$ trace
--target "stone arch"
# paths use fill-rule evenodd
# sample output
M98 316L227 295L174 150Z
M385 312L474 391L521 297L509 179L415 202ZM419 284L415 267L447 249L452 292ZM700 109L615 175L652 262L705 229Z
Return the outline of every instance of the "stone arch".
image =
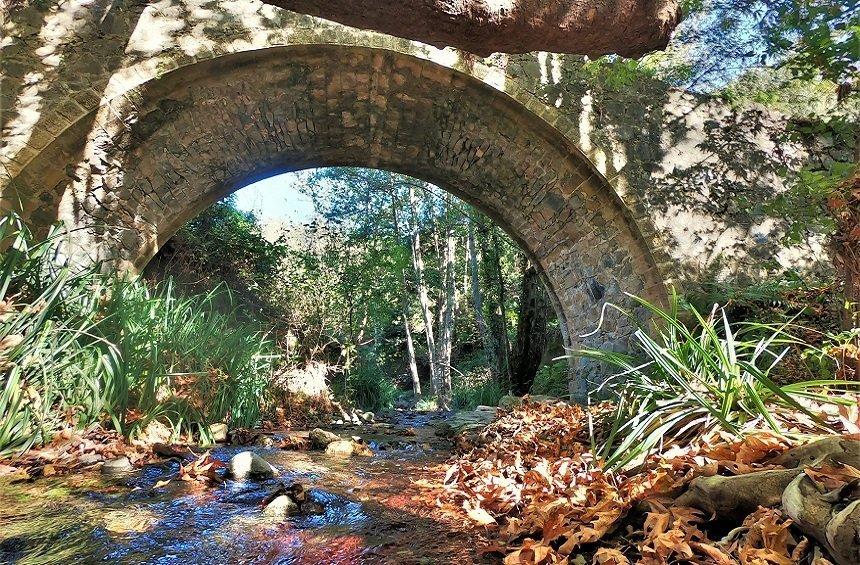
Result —
M519 102L470 75L433 62L394 51L368 47L309 44L237 52L183 66L133 87L75 122L27 165L15 184L40 195L30 222L37 225L60 217L74 228L77 251L131 270L139 270L186 220L255 178L309 167L350 165L386 169L430 181L481 209L499 223L539 266L561 322L566 345L575 346L580 335L594 328L606 302L627 304L626 291L660 302L665 298L664 280L647 239L622 200L569 139ZM634 327L610 311L601 330L582 341L622 346Z

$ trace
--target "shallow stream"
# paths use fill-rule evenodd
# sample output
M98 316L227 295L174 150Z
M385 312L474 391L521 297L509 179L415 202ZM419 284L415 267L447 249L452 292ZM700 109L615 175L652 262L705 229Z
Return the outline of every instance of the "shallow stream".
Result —
M360 430L340 430L341 436L362 435L374 449L374 457L332 458L320 452L241 447L218 447L211 454L225 463L238 451L253 450L278 468L280 477L264 481L229 481L210 488L175 480L163 487L155 484L176 475L180 462L171 460L145 466L121 477L104 477L96 470L70 475L0 484L0 563L30 564L45 563L143 563L164 564L277 563L281 564L342 563L471 563L468 537L433 518L414 501L422 491L411 482L438 470L447 456L446 445L433 437L431 428L418 426L414 435L405 436L402 428L382 427ZM299 481L309 489L313 509L279 521L263 516L261 501L282 483L287 485Z

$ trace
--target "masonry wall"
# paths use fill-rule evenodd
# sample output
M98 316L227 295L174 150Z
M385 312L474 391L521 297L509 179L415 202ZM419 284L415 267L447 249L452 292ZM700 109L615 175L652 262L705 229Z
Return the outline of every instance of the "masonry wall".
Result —
M62 219L88 235L81 247L138 269L184 220L252 178L272 171L333 164L378 166L420 176L458 194L490 213L541 266L563 323L567 345L609 343L621 349L632 328L610 312L601 331L581 340L597 323L608 301L625 303L627 291L659 300L669 283L680 284L719 274L754 278L783 267L810 269L826 262L816 241L791 249L781 246L782 220L757 214L750 205L784 189L778 168L798 168L817 156L787 138L780 117L756 108L736 113L718 102L669 89L656 82L644 80L615 89L600 88L581 79L578 60L547 53L483 58L346 27L252 2L176 1L111 3L103 0L57 2L33 3L7 14L0 51L2 126L0 145L0 206L21 211L35 227ZM841 148L826 147L834 159L848 158ZM589 387L584 377L577 392Z

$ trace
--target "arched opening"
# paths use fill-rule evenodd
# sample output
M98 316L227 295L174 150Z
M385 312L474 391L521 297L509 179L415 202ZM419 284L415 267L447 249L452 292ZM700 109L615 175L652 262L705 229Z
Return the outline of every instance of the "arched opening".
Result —
M424 181L379 170L354 168L328 168L273 176L245 187L193 218L165 243L143 272L154 284L169 278L193 292L211 292L214 286L225 282L232 290L235 304L262 320L285 354L281 382L291 392L308 398L330 387L351 403L375 410L391 408L395 397L406 407L425 397L445 396L455 409L496 404L507 392L567 396L565 364L554 359L563 353L561 332L551 300L534 264L511 239L486 216L450 194Z
M607 301L626 304L625 291L659 302L665 297L664 282L646 241L626 207L605 180L564 136L516 101L468 75L428 61L386 50L326 45L305 45L231 54L183 67L133 89L90 117L97 124L89 135L73 126L28 167L28 178L38 177L48 203L41 211L80 227L81 246L125 269L140 270L181 225L210 205L252 181L278 173L322 166L361 166L405 174L435 184L481 210L507 232L538 266L556 309L567 346L624 341L633 329L626 320L609 314L600 331L581 341L578 336L594 328ZM56 167L56 151L68 153L68 147L79 147L70 175ZM579 396L587 385L582 379Z

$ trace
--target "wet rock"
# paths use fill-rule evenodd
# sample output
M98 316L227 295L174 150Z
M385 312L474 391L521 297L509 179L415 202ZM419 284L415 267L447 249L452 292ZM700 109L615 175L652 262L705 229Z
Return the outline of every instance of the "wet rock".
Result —
M330 443L326 449L326 454L330 456L337 457L366 456L372 456L373 454L372 450L366 445L350 440L339 440Z
M283 519L293 514L298 513L299 507L290 497L284 494L273 499L263 510L263 515L268 518L277 519Z
M255 441L255 445L263 448L268 449L274 448L275 442L271 436L260 435Z
M228 426L224 423L216 423L210 425L209 428L210 433L214 442L219 443L226 443L228 439Z
M316 449L325 449L332 443L341 439L338 435L320 428L315 428L309 432L309 437L311 448Z
M461 433L482 428L496 419L496 409L490 410L460 411L455 413L447 419L434 425L436 436L449 437Z
M251 478L256 479L265 479L270 478L278 474L277 470L260 456L250 451L243 451L232 457L229 463L228 468L229 473L235 480L243 480Z
M133 466L128 457L122 456L104 462L100 472L105 475L114 475L126 473L132 470Z

